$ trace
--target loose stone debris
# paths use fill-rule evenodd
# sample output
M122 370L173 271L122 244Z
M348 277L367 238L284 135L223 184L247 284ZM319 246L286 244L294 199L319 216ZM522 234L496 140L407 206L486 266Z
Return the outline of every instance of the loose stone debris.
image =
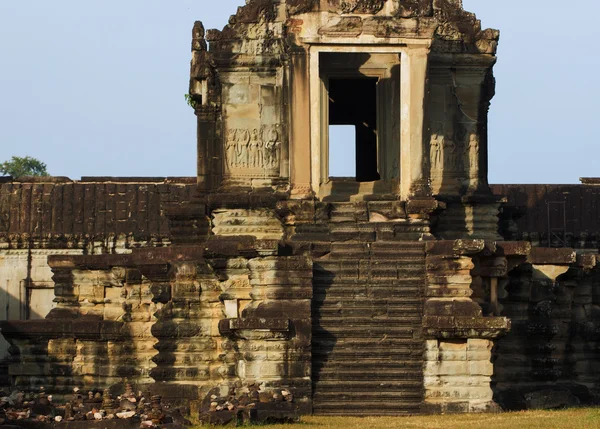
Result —
M0 391L0 427L40 428L45 427L73 427L73 423L79 422L80 426L74 427L148 428L166 428L175 429L190 426L191 422L184 417L181 408L173 408L168 404L163 402L160 395L144 395L141 391L134 393L132 386L128 384L124 393L115 397L107 390L101 391L96 389L85 392L78 388L73 389L73 394L64 396L60 401L55 401L52 395L48 395L43 387L36 393L16 391L9 393ZM102 425L111 420L111 426Z

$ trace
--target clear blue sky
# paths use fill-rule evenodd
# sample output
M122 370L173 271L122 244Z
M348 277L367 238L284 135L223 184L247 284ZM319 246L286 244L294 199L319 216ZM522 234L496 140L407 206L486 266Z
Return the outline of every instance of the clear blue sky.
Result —
M191 31L194 20L201 19L208 28L221 28L244 0L54 0L5 0L0 2L0 161L15 155L31 155L46 162L51 174L78 178L83 175L146 176L189 176L195 174L195 117L183 98L188 89ZM597 19L600 3L590 0L579 0L570 10L557 0L464 0L465 8L478 14L484 26L501 29L499 61L496 67L497 94L492 103L490 118L490 180L495 183L576 183L581 176L600 176L599 162L600 149L596 131L600 85L597 77L600 59L597 53Z

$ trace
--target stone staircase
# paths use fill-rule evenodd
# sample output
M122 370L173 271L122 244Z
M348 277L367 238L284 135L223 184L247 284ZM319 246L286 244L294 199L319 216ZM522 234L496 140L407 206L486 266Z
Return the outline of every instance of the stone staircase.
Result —
M314 261L313 338L313 412L318 415L406 415L418 413L423 397L423 358L424 342L421 331L425 277L425 262L424 243L416 241L391 241L366 243L354 242L334 243L331 253Z

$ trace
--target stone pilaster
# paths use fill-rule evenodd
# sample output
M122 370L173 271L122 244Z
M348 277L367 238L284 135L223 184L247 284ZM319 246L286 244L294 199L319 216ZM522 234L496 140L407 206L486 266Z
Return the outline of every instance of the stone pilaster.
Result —
M290 92L291 96L290 111L290 157L291 179L291 194L293 198L301 199L311 195L311 146L310 99L309 58L308 52L303 49L297 48L291 52L289 65L291 69Z
M473 294L472 286L476 269L473 257L486 249L485 241L478 240L458 240L454 241L432 242L427 247L427 289L423 325L427 340L425 356L425 398L423 410L427 412L479 412L500 410L493 400L491 381L492 372L491 353L494 339L508 331L510 324L508 319L501 317L484 317L480 305L471 298Z
M428 174L427 170L428 162L424 135L425 121L425 105L426 95L427 73L430 47L426 45L409 46L402 52L401 65L401 133L400 198L405 201L413 197L424 197L430 195Z

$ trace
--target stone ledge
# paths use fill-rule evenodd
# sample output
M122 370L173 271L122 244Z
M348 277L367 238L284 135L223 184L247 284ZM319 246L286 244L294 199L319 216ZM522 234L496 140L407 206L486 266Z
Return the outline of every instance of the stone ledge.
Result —
M34 339L45 340L65 338L72 338L84 340L111 341L127 340L131 335L123 322L109 321L100 320L93 317L80 317L82 318L63 320L47 320L5 321L0 321L0 331L9 342L16 339Z
M219 331L222 336L237 338L254 339L283 339L289 336L291 329L291 322L287 319L274 319L252 318L237 318L233 319L226 319L219 321Z
M430 338L480 338L489 339L496 338L507 333L511 327L511 323L508 318L500 317L465 317L443 316L426 316L423 318L424 336Z

